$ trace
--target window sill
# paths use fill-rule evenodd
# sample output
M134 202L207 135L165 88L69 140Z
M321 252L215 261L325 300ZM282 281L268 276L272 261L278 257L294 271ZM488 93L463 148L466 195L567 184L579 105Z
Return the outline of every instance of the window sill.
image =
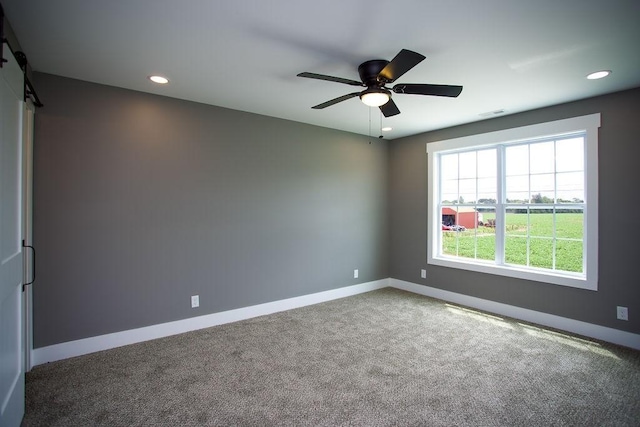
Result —
M537 271L528 269L522 269L511 266L500 266L489 263L477 262L470 260L461 261L455 258L443 257L429 257L428 264L483 273L503 276L551 284L571 287L594 291L597 291L597 280L590 280L582 275L567 273L565 274L541 270Z

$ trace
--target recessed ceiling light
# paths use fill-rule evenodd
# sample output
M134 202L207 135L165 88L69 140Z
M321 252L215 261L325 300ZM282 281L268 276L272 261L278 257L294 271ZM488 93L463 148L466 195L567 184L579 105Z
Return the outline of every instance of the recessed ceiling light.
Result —
M601 70L603 71L598 71L587 75L587 79L593 80L596 79L600 79L606 77L611 74L611 71L609 70Z
M381 131L385 132L393 130L392 129L392 127L387 127L389 126L381 128Z
M157 75L153 75L148 77L152 82L159 84L166 84L170 81L165 77Z

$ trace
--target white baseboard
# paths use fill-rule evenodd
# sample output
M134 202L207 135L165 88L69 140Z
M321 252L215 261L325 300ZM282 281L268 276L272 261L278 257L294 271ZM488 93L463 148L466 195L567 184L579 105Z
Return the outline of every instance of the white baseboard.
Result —
M390 278L312 294L187 319L93 337L53 345L32 350L31 357L32 367L46 363L145 341L270 314L350 296L386 287L392 287L462 305L546 326L640 350L640 335L606 327L492 301L401 280Z
M32 350L31 359L32 365L31 367L46 363L145 341L196 330L242 320L333 300L383 288L389 286L389 279L374 281L327 291L237 309L166 323L98 336L57 344Z
M604 341L640 350L640 335L607 327L592 324L585 322L554 315L483 299L401 280L389 278L389 286L415 293L466 306L501 315L561 330Z

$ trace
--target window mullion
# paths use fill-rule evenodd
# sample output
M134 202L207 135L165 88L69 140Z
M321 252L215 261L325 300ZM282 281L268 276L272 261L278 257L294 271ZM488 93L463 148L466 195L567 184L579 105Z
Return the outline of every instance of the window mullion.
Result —
M437 154L433 162L436 169L437 185L435 195L437 203L435 224L436 228L432 231L436 235L437 243L435 251L439 256L443 255L443 247L442 224L442 198L443 178L442 180L441 154Z
M553 145L554 149L554 156L553 163L554 167L553 171L554 175L553 209L552 226L552 269L555 270L556 268L556 261L557 239L557 207L559 203L558 198L558 175L557 160L558 142L559 141L555 140Z
M495 261L497 265L505 265L505 222L506 218L505 207L506 182L505 175L506 171L505 160L505 145L500 145L496 147L497 163L497 184L496 217L495 226L494 228L496 236Z

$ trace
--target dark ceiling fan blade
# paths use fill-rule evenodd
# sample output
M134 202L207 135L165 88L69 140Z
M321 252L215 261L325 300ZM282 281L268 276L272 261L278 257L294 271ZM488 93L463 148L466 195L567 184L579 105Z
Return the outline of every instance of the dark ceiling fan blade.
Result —
M298 77L302 77L316 79L329 81L341 83L356 86L361 86L365 87L363 83L358 81L331 76L313 73L307 72L302 72L297 75Z
M463 88L462 86L450 85L420 84L399 84L392 87L394 93L425 95L455 97L459 96Z
M378 76L378 80L382 81L385 83L390 83L394 81L425 59L425 56L409 50L403 49L394 57L395 58L381 70Z
M390 100L386 103L379 107L381 111L385 117L389 117L394 116L400 114L400 111L395 103L392 99L388 99Z
M360 92L354 92L331 100L317 105L312 107L312 109L323 109L338 103L360 95Z

